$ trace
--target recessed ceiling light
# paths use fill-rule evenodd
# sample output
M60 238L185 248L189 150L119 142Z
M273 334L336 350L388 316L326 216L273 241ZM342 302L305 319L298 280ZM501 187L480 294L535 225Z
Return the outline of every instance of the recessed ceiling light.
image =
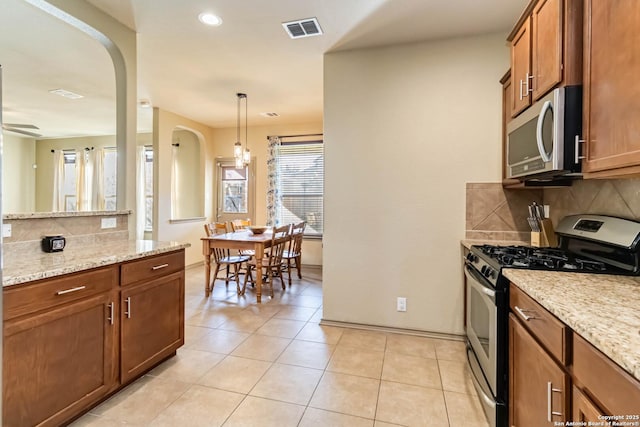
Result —
M279 117L279 114L275 112L263 112L259 115L266 117Z
M207 25L214 26L218 26L222 24L222 19L216 15L211 13L203 12L198 17L199 21Z
M50 93L65 97L65 98L72 99L79 99L84 97L85 96L63 89L59 88L54 90L49 90Z

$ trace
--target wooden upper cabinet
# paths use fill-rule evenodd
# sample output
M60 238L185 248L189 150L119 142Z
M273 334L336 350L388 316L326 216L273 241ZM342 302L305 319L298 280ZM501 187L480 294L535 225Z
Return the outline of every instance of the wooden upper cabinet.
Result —
M586 158L583 164L585 177L608 177L640 175L640 88L638 77L640 73L640 55L637 50L640 43L640 2L636 0L585 0L585 26L584 49L585 69L583 133L586 141Z
M513 118L519 113L528 107L531 103L529 88L530 80L531 48L530 19L527 19L516 34L511 43L511 78L512 92L511 114Z
M540 0L535 6L531 16L532 35L531 40L531 79L530 84L534 101L543 96L562 81L562 68L563 48L562 44L563 14L563 0Z
M527 7L508 38L511 45L511 75L513 87L511 109L511 117L514 117L558 85L576 85L582 83L582 0L532 0Z

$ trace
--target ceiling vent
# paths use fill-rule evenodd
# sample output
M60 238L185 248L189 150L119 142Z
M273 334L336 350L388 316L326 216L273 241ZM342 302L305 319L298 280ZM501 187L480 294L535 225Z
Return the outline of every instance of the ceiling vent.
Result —
M265 117L279 117L279 114L275 112L263 112L259 114Z
M282 23L284 28L292 39L314 36L323 34L322 30L316 18L309 18L305 19Z

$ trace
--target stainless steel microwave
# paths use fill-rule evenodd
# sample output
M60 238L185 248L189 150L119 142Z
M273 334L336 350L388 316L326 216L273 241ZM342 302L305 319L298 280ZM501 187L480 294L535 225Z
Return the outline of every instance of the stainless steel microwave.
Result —
M521 180L534 179L544 180L573 174L578 175L581 171L580 141L582 118L582 86L567 86L555 89L508 123L507 127L506 160L506 168L507 178L516 178Z

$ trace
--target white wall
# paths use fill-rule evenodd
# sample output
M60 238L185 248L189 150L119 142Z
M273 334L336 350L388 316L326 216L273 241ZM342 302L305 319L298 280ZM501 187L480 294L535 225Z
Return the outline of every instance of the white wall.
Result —
M503 34L325 54L324 68L325 192L325 227L323 281L324 297L324 319L436 332L461 334L463 330L463 293L460 245L465 226L465 181L496 181L500 179L501 140L501 87L498 81L510 64ZM407 297L407 313L396 312L396 297Z
M26 137L18 137L7 133L3 133L2 183L2 209L3 213L10 213L31 212L35 210L35 203L36 199L35 192L35 184L36 170L32 167L36 162L35 139Z
M267 163L267 150L268 144L267 137L275 135L290 135L315 134L324 132L322 122L296 124L282 123L282 118L276 118L273 125L267 126L257 126L249 127L249 136L248 145L256 164L256 224L266 224ZM214 143L213 148L213 154L215 158L233 158L233 145L236 140L236 128L221 128L213 130ZM316 240L305 240L303 244L303 256L302 263L308 265L322 265L322 241ZM215 212L215 199L212 213Z

